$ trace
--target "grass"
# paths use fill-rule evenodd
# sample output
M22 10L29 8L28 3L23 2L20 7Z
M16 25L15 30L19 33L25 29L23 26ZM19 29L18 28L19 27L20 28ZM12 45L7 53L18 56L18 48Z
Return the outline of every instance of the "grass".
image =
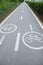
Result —
M4 18L5 20L6 16L10 15L8 14L10 13L22 2L15 3L17 2L7 2L5 3L1 3L0 6L0 23Z
M43 2L29 2L29 5L37 11L37 12L42 13L43 13Z
M42 22L43 24L43 2L27 2L28 4L36 14Z

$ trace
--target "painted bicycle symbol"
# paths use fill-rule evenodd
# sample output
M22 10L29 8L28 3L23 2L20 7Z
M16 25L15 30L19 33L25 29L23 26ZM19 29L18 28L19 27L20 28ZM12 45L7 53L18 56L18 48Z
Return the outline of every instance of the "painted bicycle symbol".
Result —
M24 39L28 42L31 42L36 41L40 42L41 41L41 37L37 36L39 35L34 35L30 34L29 36L28 34L28 37Z
M24 44L28 47L32 49L42 49L43 47L43 35L39 33L34 31L30 31L30 32L25 33L22 38Z
M0 28L0 33L4 34L3 35L0 41L0 45L1 45L3 40L7 34L9 34L13 32L17 29L17 26L13 24L7 24L3 26Z

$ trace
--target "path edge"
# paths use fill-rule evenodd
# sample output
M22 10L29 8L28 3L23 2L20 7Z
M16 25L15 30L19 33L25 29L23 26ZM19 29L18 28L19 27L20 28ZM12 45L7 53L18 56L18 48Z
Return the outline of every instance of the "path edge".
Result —
M22 5L23 1L19 6L12 11L2 22L1 24L0 22L0 27L12 16L16 11L21 5Z
M29 5L25 2L26 5L29 9L32 14L35 18L42 29L43 29L43 26L40 20L39 19L30 7L31 6L27 6Z

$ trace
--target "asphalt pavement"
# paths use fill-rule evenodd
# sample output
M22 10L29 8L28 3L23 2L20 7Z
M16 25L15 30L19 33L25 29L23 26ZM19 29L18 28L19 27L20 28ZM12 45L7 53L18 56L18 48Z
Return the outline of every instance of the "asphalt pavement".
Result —
M29 6L24 2L18 7L17 8L15 12L13 12L12 17L11 15L1 27L0 30L0 65L43 65L43 31L39 24L33 15L30 10L27 6Z

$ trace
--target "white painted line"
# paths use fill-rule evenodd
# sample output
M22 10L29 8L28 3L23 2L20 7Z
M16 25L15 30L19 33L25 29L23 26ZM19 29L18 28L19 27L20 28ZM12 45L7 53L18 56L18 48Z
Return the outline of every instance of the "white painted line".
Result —
M21 3L17 8L6 17L2 22L1 24L0 22L0 27L12 16L16 11L19 7L20 8L23 3Z
M39 19L32 10L29 6L25 3L27 7L28 7L30 11L37 21L43 30L43 27L40 20Z
M14 50L17 51L19 50L20 38L20 31L17 35L17 38Z
M0 41L0 45L2 45L2 43L5 37L5 35L3 35L2 39Z
M31 31L33 30L31 23L29 26Z
M21 16L21 20L23 20L23 16Z

